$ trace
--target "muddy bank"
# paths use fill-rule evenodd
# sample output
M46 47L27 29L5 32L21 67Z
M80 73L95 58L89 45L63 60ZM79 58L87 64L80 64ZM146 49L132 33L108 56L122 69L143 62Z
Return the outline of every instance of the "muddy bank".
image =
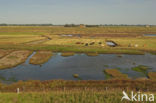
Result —
M75 53L73 52L65 52L61 53L61 56L67 57L70 56L74 56Z
M21 51L14 51L0 59L0 69L4 69L13 67L18 65L24 62L25 62L25 61L27 58L31 53L31 51L23 50L19 50Z

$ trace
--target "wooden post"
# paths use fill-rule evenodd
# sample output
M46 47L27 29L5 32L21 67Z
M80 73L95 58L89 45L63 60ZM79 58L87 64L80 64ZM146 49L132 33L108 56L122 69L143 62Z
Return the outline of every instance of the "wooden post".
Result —
M20 89L18 87L17 89L17 94L19 94L20 93Z

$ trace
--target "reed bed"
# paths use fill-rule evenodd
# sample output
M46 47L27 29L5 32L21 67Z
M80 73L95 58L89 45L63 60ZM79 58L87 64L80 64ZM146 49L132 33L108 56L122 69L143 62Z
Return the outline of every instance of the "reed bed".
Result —
M149 79L156 80L156 72L149 72L148 75Z
M123 74L119 71L116 69L105 69L104 72L108 75L109 75L114 78L123 79L128 79L128 75L127 74Z

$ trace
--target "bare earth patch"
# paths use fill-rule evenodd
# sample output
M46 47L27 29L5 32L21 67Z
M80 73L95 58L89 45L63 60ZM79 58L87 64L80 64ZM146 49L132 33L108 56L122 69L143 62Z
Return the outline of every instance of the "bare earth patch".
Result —
M25 61L27 58L31 53L31 51L25 50L22 50L18 51L14 51L4 57L0 59L0 69L4 69L16 66L24 62L25 62Z
M52 54L52 52L50 51L39 51L30 59L29 63L30 61L30 64L36 64L37 65L42 64L46 62L51 58Z

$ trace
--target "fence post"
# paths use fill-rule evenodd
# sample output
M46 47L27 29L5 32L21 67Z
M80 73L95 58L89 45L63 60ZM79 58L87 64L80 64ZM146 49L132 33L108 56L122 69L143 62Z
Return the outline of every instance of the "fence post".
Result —
M20 89L18 87L17 89L17 94L19 94L20 93Z

